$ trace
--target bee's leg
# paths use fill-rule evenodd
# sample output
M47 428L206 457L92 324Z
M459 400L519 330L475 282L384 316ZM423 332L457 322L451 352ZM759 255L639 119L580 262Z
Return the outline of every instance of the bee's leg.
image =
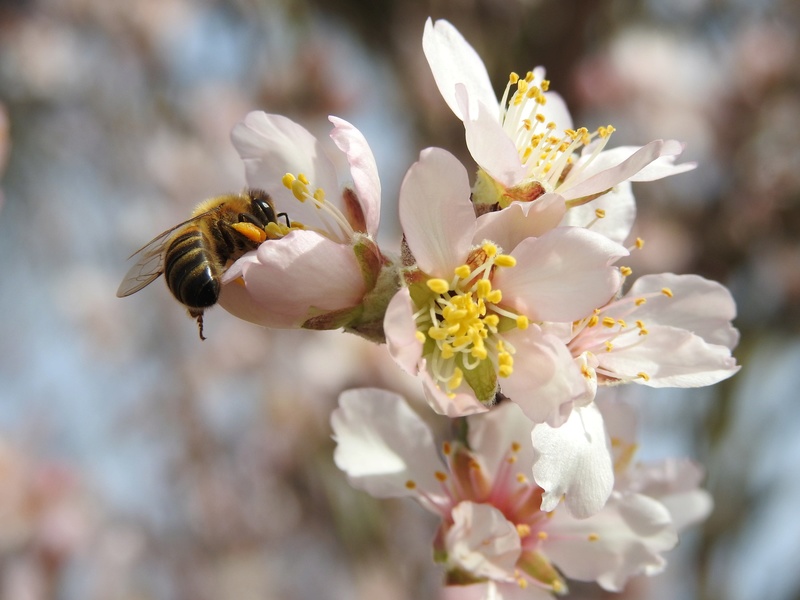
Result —
M188 312L191 317L196 319L200 339L204 342L207 338L203 334L203 319L204 309L199 309L187 308Z

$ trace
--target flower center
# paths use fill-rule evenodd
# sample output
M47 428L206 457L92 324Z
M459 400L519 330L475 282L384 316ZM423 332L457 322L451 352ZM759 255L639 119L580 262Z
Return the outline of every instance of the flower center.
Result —
M290 190L295 198L302 203L309 201L320 211L319 215L325 227L320 233L333 240L340 243L348 243L353 239L355 232L347 219L338 208L326 200L326 195L324 189L318 187L311 191L313 187L305 174L300 173L296 176L287 172L282 179L283 185Z
M522 163L527 169L527 181L522 184L529 187L532 180L536 181L547 191L565 190L578 175L573 167L575 154L582 148L592 144L591 154L587 160L583 161L581 170L592 161L603 149L614 130L613 126L601 127L590 133L587 128L567 129L560 135L555 133L558 124L548 120L542 110L548 100L545 93L549 88L549 81L543 78L543 71L528 72L524 78L512 72L501 102L500 122L508 135L515 143Z
M601 309L596 309L591 316L573 323L571 339L568 346L573 356L579 356L585 353L595 355L630 349L644 342L649 332L646 324L642 319L628 320L633 318L637 309L646 303L648 299L660 295L672 297L673 293L669 288L663 288L659 293L654 292L635 297L626 296L612 302ZM617 382L622 380L619 374L597 367L596 372L598 379ZM639 371L633 379L649 380L649 374ZM622 274L630 273L629 269Z
M503 337L502 332L515 328L525 329L528 325L528 318L498 306L502 301L502 291L492 287L492 274L496 267L514 267L516 260L512 257L498 252L498 247L487 241L482 246L471 253L467 263L455 268L453 278L449 281L442 279L429 279L426 283L429 292L417 305L418 309L414 316L417 327L417 337L425 346L424 353L429 360L430 370L436 383L451 393L460 386L465 378L472 385L471 376L487 364L502 378L512 374L514 347Z

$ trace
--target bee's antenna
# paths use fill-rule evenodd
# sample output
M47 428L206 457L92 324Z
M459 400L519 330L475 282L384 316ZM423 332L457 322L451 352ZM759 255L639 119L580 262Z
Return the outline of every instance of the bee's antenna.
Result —
M291 225L289 217L287 213L283 212L277 214L277 218L283 217L286 221L286 225L287 227L291 227Z

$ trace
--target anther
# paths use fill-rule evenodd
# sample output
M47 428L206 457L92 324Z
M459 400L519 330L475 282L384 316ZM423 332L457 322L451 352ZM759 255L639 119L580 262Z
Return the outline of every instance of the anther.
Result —
M621 268L620 266L620 272L622 276L627 277L631 275L632 274L632 270L631 268L626 266L622 266Z
M504 254L499 254L495 259L495 265L502 267L512 267L516 265L516 260L513 256Z
M447 281L440 279L433 278L426 281L426 283L430 290L438 294L445 294L449 289L449 285Z
M641 372L637 373L637 377L638 377L645 381L645 382L650 380L650 378L648 374L644 372Z
M674 297L673 296L673 293L671 289L667 287L665 287L661 289L661 293L670 298Z
M590 533L587 537L588 541L593 542L599 540L599 536L600 537L597 533Z

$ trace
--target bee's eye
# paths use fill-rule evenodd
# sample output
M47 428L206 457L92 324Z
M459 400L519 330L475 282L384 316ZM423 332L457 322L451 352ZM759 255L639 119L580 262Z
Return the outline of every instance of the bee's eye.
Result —
M276 220L275 214L273 209L271 205L267 201L263 200L258 200L257 204L263 213L266 219L266 222L275 222Z

